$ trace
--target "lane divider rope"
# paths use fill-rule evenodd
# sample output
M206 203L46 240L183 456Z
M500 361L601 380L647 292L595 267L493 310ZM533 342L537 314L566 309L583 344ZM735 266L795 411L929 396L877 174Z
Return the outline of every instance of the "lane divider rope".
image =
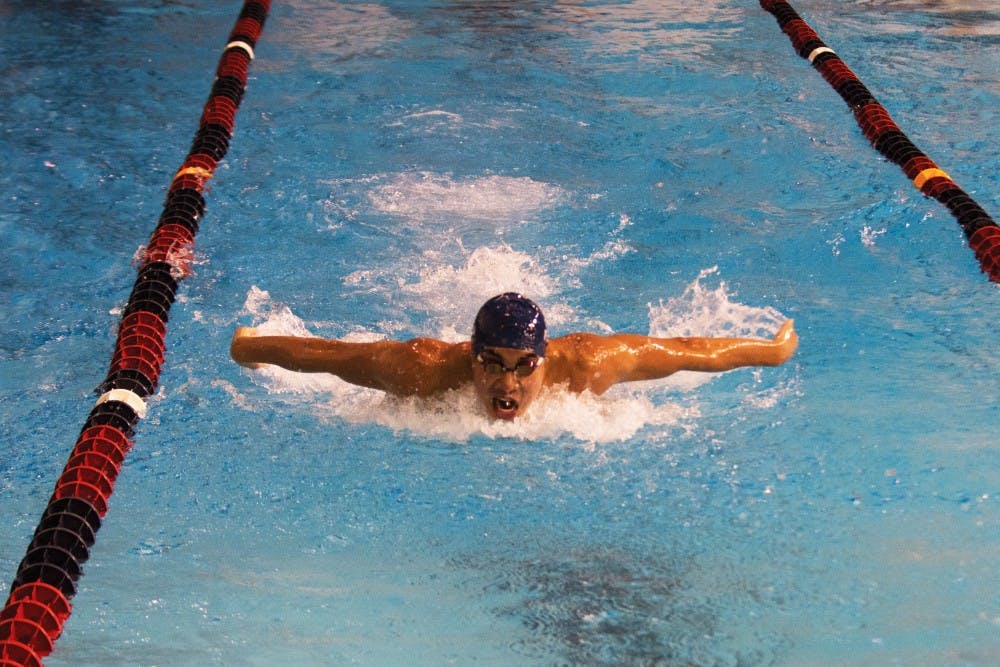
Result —
M900 167L918 190L942 203L952 214L962 228L982 270L994 282L1000 282L1000 228L984 209L956 184L952 178L911 142L859 78L801 17L789 3L781 0L760 0L761 7L773 15L799 55L809 61L850 107L865 136L877 151Z
M204 188L228 150L236 113L247 84L247 71L270 8L270 0L246 0L218 63L215 79L190 151L170 183L161 217L143 252L135 284L124 309L108 374L99 388L100 394L84 425L16 573L8 598L0 614L0 666L41 666L43 658L51 653L69 615L78 580L105 515L116 478L132 443L134 428L147 412L147 398L155 392L164 360L166 326L179 281L189 275L194 237L205 208Z

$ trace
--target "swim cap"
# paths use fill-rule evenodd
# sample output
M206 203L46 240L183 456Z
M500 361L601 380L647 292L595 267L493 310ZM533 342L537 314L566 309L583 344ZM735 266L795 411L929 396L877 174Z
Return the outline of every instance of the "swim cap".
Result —
M529 349L539 356L544 356L547 342L545 334L546 329L544 317L540 308L531 300L517 293L509 292L492 298L481 307L475 319L472 340L473 353L478 354L485 346L520 349Z

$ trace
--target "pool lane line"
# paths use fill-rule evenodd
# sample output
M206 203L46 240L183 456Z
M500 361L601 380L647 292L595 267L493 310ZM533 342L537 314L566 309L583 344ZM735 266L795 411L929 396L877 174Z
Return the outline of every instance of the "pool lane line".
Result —
M760 0L760 6L773 15L799 55L808 60L850 107L866 138L884 156L901 167L905 174L922 193L939 201L950 211L962 228L982 270L994 282L1000 282L1000 226L932 160L912 143L856 75L787 2L778 0Z
M247 72L270 7L270 0L246 0L219 60L214 82L189 153L171 181L159 221L143 251L137 277L123 313L108 374L99 387L100 394L83 427L15 575L8 598L0 614L0 667L38 665L49 655L71 612L71 601L108 506L117 475L132 444L135 426L147 413L146 399L154 393L164 361L168 315L181 279L190 274L193 241L205 208L204 187L227 152L233 133L235 115L247 85Z

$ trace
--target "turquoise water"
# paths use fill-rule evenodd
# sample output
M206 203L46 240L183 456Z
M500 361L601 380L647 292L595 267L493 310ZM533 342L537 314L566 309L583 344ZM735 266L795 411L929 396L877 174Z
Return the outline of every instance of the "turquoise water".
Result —
M167 363L114 494L50 665L337 664L990 665L1000 660L996 316L1000 292L982 276L955 220L869 147L846 107L755 2L439 2L329 3L275 2L258 48L228 156L212 181L193 268L170 314ZM124 0L89 6L8 2L0 9L3 248L0 498L0 593L5 593L105 374L135 270L131 262L159 218L165 189L189 147L238 3L191 5ZM792 316L802 337L798 354L787 366L624 386L600 398L555 395L514 426L487 423L463 393L428 401L394 401L330 378L241 369L227 359L228 339L236 325L359 340L427 335L460 341L481 301L505 289L522 289L544 305L553 335L582 329L677 335L767 335ZM856 72L913 140L996 218L999 208L996 108L1000 108L1000 12L988 2L921 3L816 0L793 5Z

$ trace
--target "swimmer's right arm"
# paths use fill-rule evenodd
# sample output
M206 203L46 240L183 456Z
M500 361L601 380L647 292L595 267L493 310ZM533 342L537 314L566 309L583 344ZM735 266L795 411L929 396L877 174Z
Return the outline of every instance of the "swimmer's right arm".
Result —
M236 329L231 340L230 351L232 359L242 366L253 369L259 368L267 363L265 361L256 359L257 356L263 356L261 351L256 344L260 341L255 327L241 326ZM249 340L256 337L257 341Z
M335 374L352 383L375 388L384 388L377 378L373 360L379 357L378 350L380 343L352 343L315 337L304 337L284 335L260 335L255 327L238 327L231 340L230 353L233 359L242 366L254 369L268 364L275 365L288 370L298 372Z
M461 366L457 367L453 360L462 358L453 345L429 339L417 339L406 342L385 341L367 342L349 342L313 337L279 336L260 336L254 327L238 327L234 333L230 348L231 357L240 365L250 368L258 368L265 364L272 364L296 372L323 372L333 374L350 383L402 395L425 395L457 386L456 371L461 372Z

